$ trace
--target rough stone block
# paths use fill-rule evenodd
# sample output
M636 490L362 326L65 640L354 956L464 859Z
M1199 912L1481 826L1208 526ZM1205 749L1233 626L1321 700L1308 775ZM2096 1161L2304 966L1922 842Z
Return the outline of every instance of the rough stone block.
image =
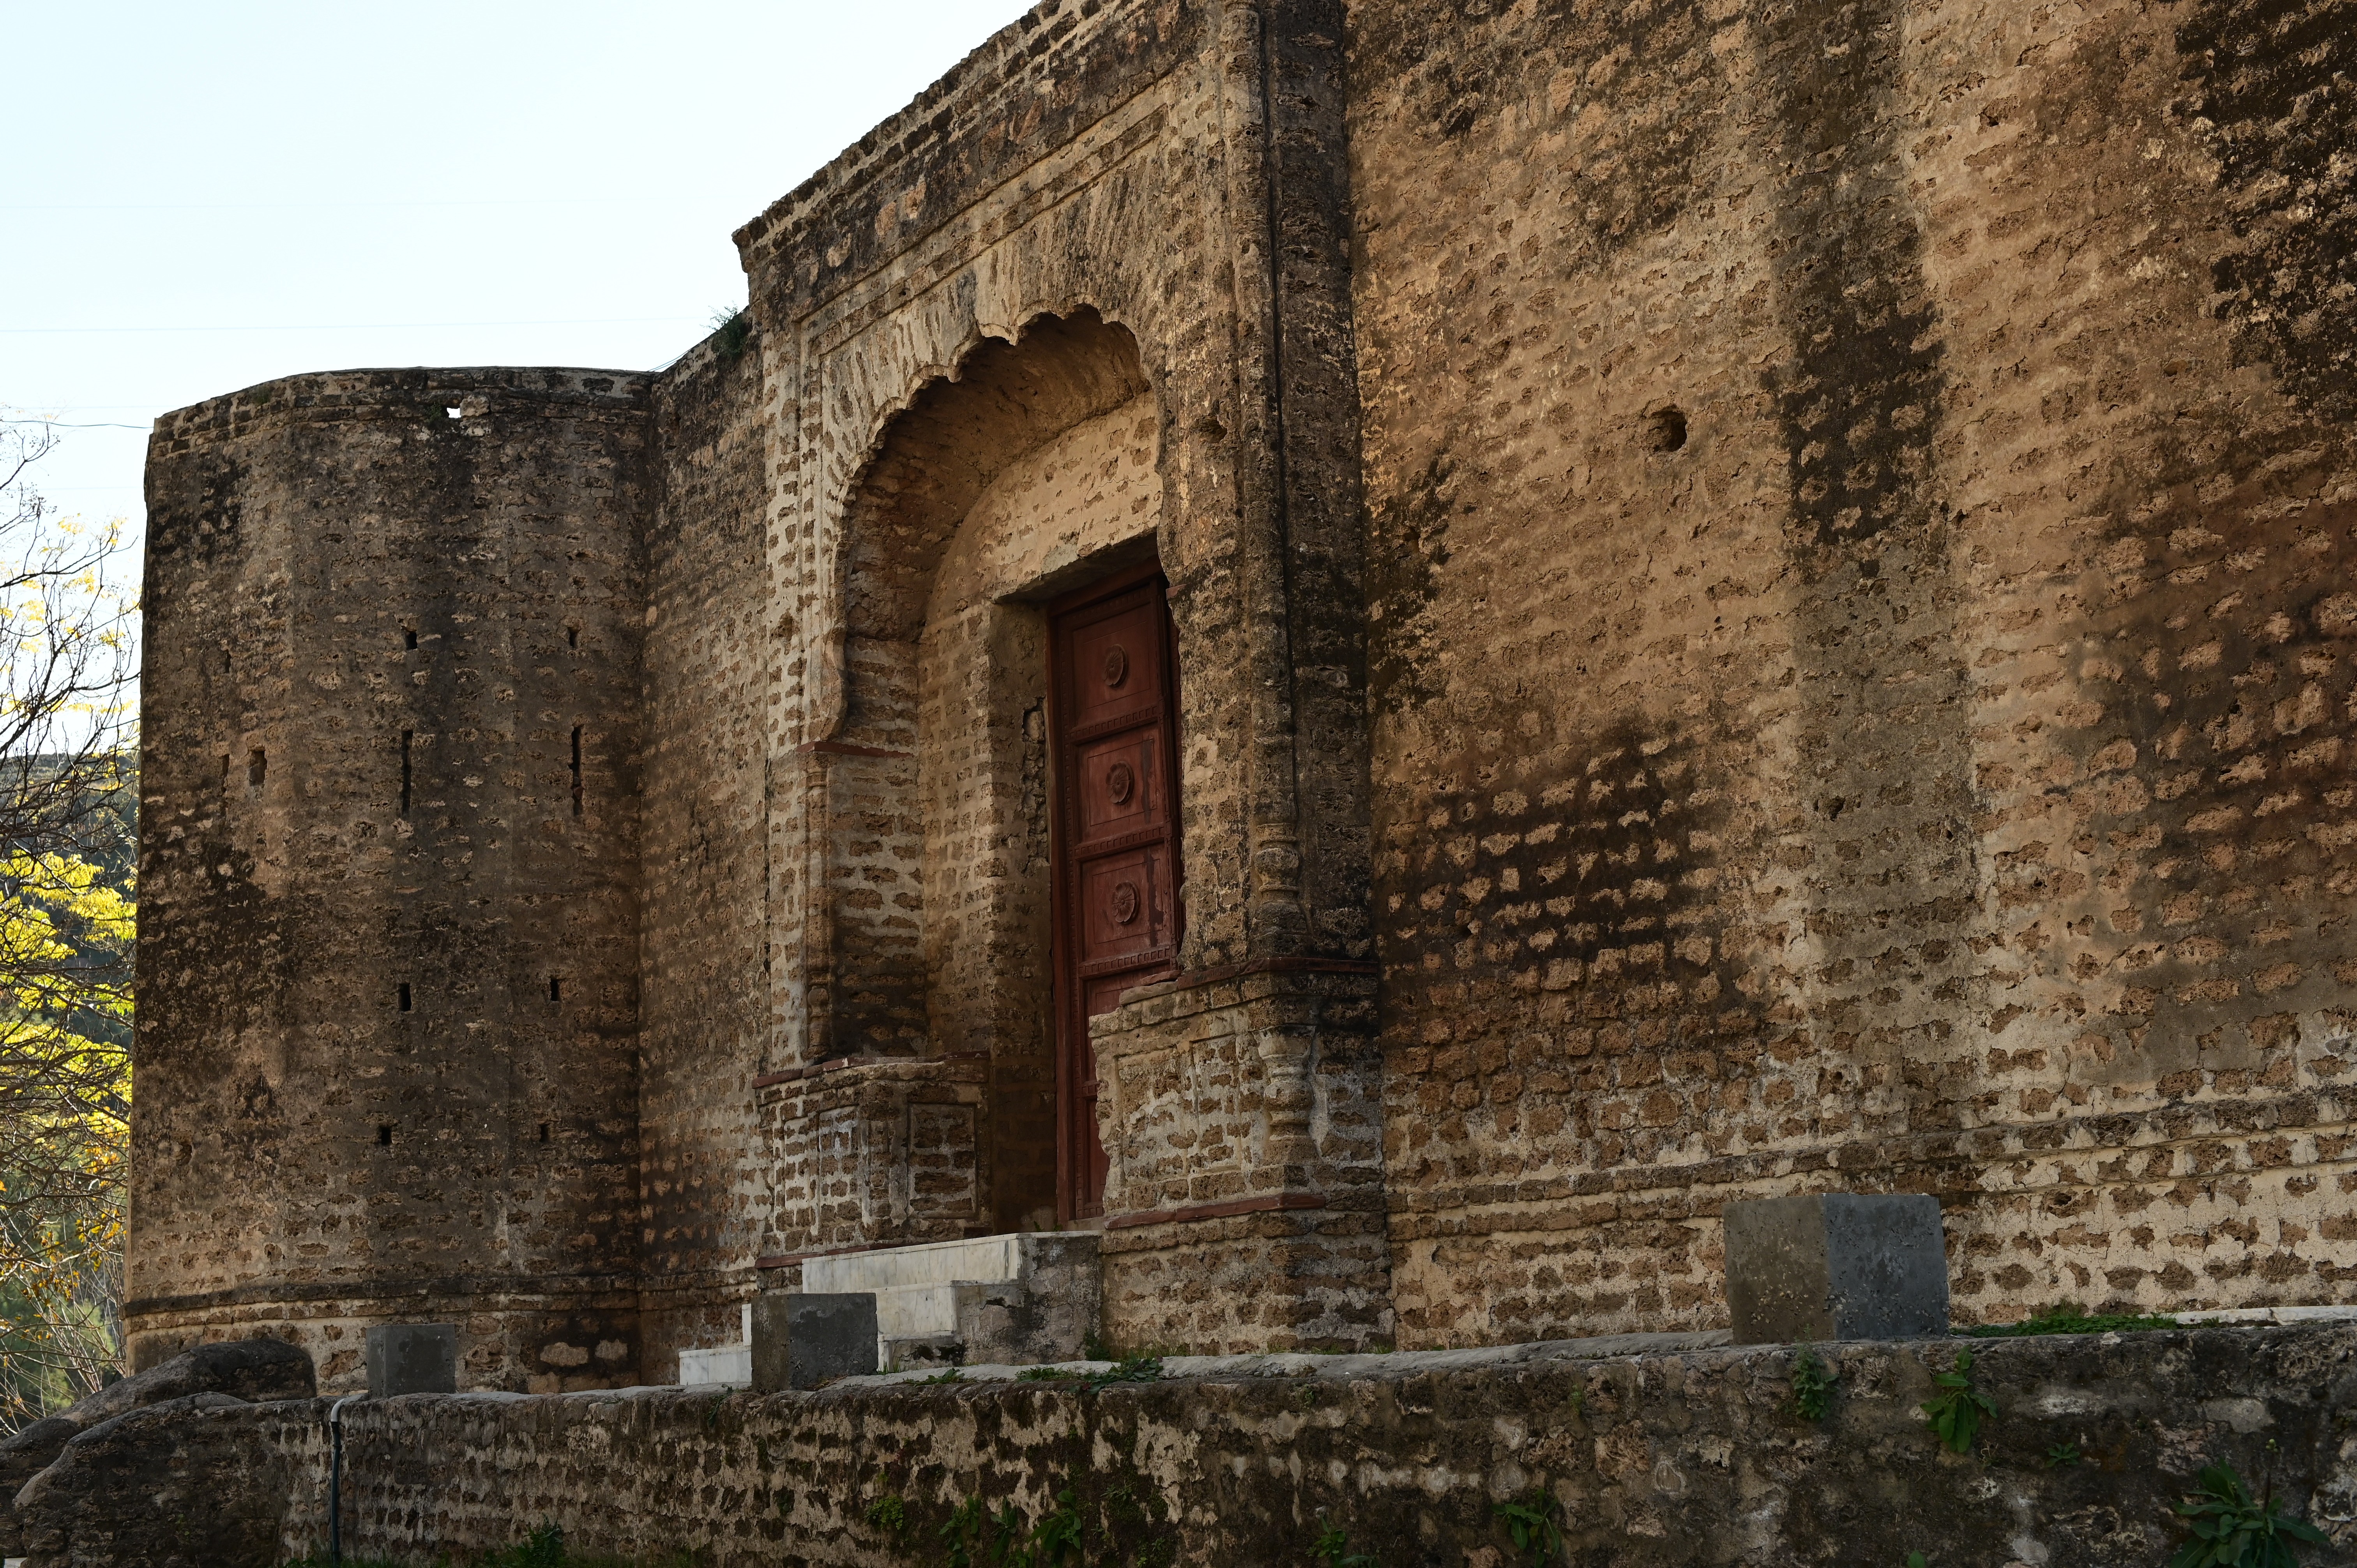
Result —
M239 1401L264 1402L311 1398L316 1391L315 1368L309 1356L298 1347L274 1338L264 1338L203 1344L96 1391L62 1414L34 1423L0 1444L0 1558L13 1559L24 1550L11 1501L22 1487L57 1459L70 1438L132 1411L199 1393L219 1394Z
M1724 1211L1727 1298L1737 1343L1777 1343L1916 1337L1943 1335L1948 1329L1949 1289L1938 1200L1927 1195L1831 1194L1729 1203Z
M457 1354L456 1325L382 1325L367 1329L364 1351L369 1395L374 1399L417 1393L456 1393Z
M877 1303L873 1293L798 1293L767 1294L754 1304L752 1324L752 1373L754 1387L762 1392L816 1388L835 1378L871 1374L878 1369Z

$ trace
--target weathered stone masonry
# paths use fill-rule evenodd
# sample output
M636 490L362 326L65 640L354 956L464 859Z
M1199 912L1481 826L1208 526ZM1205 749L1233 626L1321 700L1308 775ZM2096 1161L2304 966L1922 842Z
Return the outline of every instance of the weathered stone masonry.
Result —
M2347 1325L1982 1342L1975 1383L1998 1407L1968 1456L1943 1452L1918 1412L1956 1342L1818 1347L1839 1380L1822 1423L1792 1414L1791 1348L1705 1348L1673 1337L1380 1357L1276 1357L1178 1362L1166 1380L1103 1389L1004 1380L930 1388L856 1380L822 1392L760 1397L653 1389L544 1397L420 1396L346 1407L345 1549L419 1563L513 1541L554 1520L575 1548L655 1563L683 1551L714 1566L939 1563L950 1554L942 1530L972 1498L1028 1531L1069 1507L1088 1563L1275 1565L1312 1560L1326 1530L1343 1530L1350 1552L1405 1568L1518 1561L1497 1507L1546 1497L1566 1539L1556 1562L1675 1568L1901 1563L1914 1551L1972 1568L2016 1563L2149 1568L2185 1539L2171 1509L2206 1463L2271 1479L2280 1507L2329 1532L2332 1546L2301 1548L2304 1563L2357 1561L2357 1456L2349 1435L2352 1336ZM209 1563L260 1568L322 1548L328 1486L322 1403L306 1402L138 1414L75 1450L25 1493L31 1568L165 1568L181 1561L173 1520L204 1519ZM984 1561L1003 1536L987 1527L965 1544ZM900 1529L877 1507L899 1498Z
M1093 1021L1110 1336L1193 1348L1468 1345L1721 1323L1716 1214L1728 1198L1834 1187L1940 1195L1960 1316L1998 1319L2061 1296L2153 1307L2347 1301L2357 1255L2351 1116L2353 535L2351 5L2344 0L2203 0L2028 9L1975 0L1429 4L1415 0L1049 0L740 232L752 319L652 377L571 371L380 371L294 378L167 417L152 456L142 1002L130 1320L137 1356L264 1326L321 1349L325 1387L348 1386L366 1322L456 1317L478 1386L530 1389L662 1379L813 1252L1041 1227L1059 1213L1050 769L1042 628L1060 596L1158 563L1177 633L1183 938L1170 974Z

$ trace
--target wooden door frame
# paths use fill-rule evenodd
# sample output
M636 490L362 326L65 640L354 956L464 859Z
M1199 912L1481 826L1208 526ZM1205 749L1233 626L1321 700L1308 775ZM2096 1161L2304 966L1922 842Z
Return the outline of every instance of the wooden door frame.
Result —
M1141 985L1178 972L1175 954L1183 939L1183 852L1179 787L1179 727L1178 649L1167 576L1157 562L1115 572L1047 604L1047 739L1050 852L1051 996L1056 1094L1058 1220L1062 1225L1083 1224L1103 1215L1086 1213L1079 1193L1085 1150L1079 1123L1080 1085L1076 1069L1087 1038L1088 1017L1076 947L1079 917L1071 844L1077 832L1077 791L1068 789L1064 768L1066 716L1073 697L1067 690L1067 644L1062 626L1070 614L1152 583L1159 585L1162 608L1164 705L1168 729L1162 779L1169 810L1171 856L1171 959L1161 973L1141 976Z

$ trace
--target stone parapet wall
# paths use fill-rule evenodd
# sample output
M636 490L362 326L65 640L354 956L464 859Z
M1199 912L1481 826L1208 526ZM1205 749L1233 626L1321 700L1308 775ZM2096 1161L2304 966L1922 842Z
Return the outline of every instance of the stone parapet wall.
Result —
M1012 1513L1027 1532L1064 1515L1079 1525L1083 1562L1152 1565L1304 1563L1329 1528L1380 1563L1501 1568L1519 1558L1499 1509L1519 1503L1555 1520L1569 1561L1652 1568L1749 1568L1898 1563L1917 1551L1943 1568L2153 1568L2181 1537L2170 1511L2204 1466L2223 1461L2333 1538L2302 1559L2313 1568L2357 1562L2357 1326L2341 1325L1816 1348L1839 1378L1821 1423L1793 1413L1791 1348L1722 1348L1677 1336L1376 1357L1285 1356L1173 1361L1164 1380L1102 1387L977 1379L947 1386L856 1379L811 1395L727 1396L655 1390L544 1397L418 1397L347 1407L346 1552L413 1563L509 1543L554 1522L573 1548L662 1561L685 1551L708 1568L936 1562L959 1509ZM219 1568L257 1567L323 1546L327 1475L322 1402L154 1413L53 1471L25 1509L35 1568L162 1568L189 1538L220 1542ZM1942 1449L1918 1408L1965 1345L1975 1386L1996 1404L1969 1455ZM979 1562L996 1536L968 1540Z

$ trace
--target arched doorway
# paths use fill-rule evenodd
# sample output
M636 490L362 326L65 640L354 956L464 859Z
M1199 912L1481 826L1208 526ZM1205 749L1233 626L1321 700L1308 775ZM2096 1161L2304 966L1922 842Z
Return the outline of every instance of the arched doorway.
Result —
M1153 690L1152 719L1168 728L1175 670L1154 549L1162 510L1159 410L1128 332L1085 309L1034 320L1012 341L988 338L888 423L845 502L838 570L844 609L842 714L833 732L803 748L820 770L823 937L808 952L813 1060L869 1070L875 1091L838 1111L839 1133L815 1121L791 1137L806 1150L843 1150L813 1164L810 1240L818 1244L932 1240L1049 1228L1089 1216L1103 1181L1086 1087L1084 987L1168 966L1176 930L1176 756L1156 742L1149 788L1132 780L1118 816L1149 797L1162 822L1158 893L1126 876L1140 905L1125 925L1156 935L1118 973L1084 940L1071 974L1061 973L1059 917L1082 920L1084 905L1056 891L1068 818L1088 788L1060 747L1066 701L1051 673L1055 639L1084 622L1107 586L1150 596L1153 647L1125 648L1122 694ZM1087 757L1126 723L1118 702L1071 731ZM1074 865L1095 867L1102 845L1083 838ZM847 1088L861 1074L829 1072Z

